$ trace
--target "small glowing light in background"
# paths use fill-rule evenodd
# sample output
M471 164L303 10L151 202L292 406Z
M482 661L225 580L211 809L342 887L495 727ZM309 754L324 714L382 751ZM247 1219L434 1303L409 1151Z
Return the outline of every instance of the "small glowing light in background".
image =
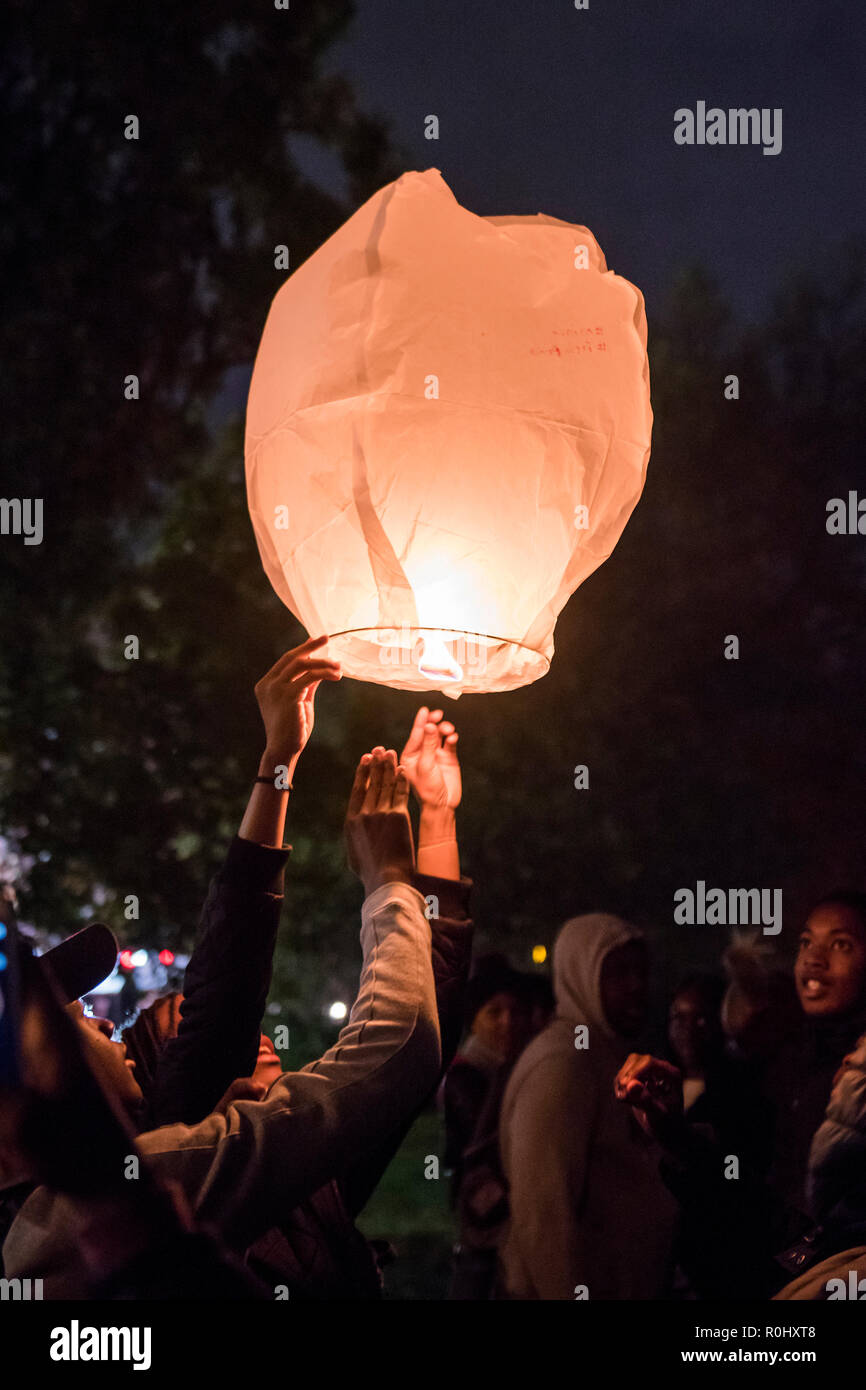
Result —
M543 964L547 958L547 948L543 945L535 945L532 949L531 957L535 964Z
M132 954L132 965L137 968L140 968L148 964L148 954L146 950L141 947Z
M164 966L169 966L174 963L175 958L174 954L171 950L166 948L159 952L159 962Z
M348 1010L346 1004L341 1001L335 1001L330 1007L328 1011L329 1017L335 1020L342 1020L347 1016Z
M119 959L119 964L122 969L127 970L131 970L133 967L133 954L129 949L125 949L120 952Z

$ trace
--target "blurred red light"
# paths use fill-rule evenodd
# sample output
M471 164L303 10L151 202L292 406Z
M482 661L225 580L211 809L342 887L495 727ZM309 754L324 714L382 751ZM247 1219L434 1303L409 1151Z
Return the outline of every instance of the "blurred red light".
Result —
M119 959L120 967L125 970L133 970L132 954L133 955L132 951L128 949L125 949L120 952Z
M158 960L164 966L169 966L174 963L175 958L174 953L168 949L164 949L159 952Z

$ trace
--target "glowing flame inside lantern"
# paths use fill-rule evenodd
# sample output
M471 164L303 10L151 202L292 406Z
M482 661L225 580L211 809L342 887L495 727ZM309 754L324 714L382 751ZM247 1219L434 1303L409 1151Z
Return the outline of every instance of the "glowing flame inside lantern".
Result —
M463 681L464 675L462 666L452 657L442 637L436 633L419 638L413 654L417 664L417 668L422 676L436 681L451 682Z

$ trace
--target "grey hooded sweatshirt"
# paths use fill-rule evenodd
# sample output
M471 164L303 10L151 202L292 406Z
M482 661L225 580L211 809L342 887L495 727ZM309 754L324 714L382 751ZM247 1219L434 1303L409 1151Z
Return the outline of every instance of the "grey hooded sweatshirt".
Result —
M599 988L603 960L610 951L643 935L618 917L591 914L566 921L556 941L553 960L553 982L557 1005L555 1016L518 1059L504 1095L500 1128L502 1164L509 1185L510 1219L499 1257L503 1297L517 1299L649 1299L665 1297L677 1207L658 1175L659 1150L644 1135L627 1106L614 1099L614 1075L632 1049L629 1042L615 1034L604 1015Z

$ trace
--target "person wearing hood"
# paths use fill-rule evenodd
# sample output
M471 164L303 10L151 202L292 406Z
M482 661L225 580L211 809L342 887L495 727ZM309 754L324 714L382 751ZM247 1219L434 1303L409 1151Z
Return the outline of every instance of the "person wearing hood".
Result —
M643 933L618 917L592 913L566 921L555 943L552 974L557 1008L551 1021L523 1052L512 1073L503 1101L500 1131L502 1162L509 1189L510 1218L500 1251L499 1293L507 1299L651 1299L665 1296L669 1285L676 1206L658 1175L658 1152L627 1110L614 1099L614 1078L646 1020L649 957Z

